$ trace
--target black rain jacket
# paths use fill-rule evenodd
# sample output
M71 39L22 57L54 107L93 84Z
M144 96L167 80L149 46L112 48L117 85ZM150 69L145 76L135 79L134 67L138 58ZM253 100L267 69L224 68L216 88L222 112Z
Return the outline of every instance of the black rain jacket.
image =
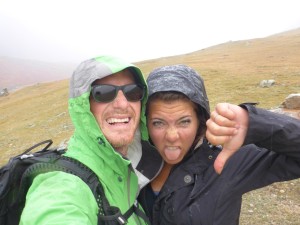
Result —
M140 194L139 199L149 217L151 218L153 225L234 225L239 224L239 219L242 201L242 195L247 192L266 186L275 182L283 181L300 178L300 121L291 117L273 113L250 105L242 105L249 111L249 124L248 133L243 147L229 159L220 176L214 171L213 162L221 150L211 146L206 141L199 147L188 154L182 162L173 168L167 180L157 198L153 200L153 194L149 192L149 185L142 190ZM148 204L152 199L154 202L153 212Z

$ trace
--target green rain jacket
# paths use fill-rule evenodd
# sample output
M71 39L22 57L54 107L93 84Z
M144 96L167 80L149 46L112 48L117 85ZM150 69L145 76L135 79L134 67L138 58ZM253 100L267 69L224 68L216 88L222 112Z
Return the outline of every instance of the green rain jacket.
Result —
M102 184L107 198L111 206L118 206L123 214L130 208L135 201L140 189L148 183L160 171L162 164L162 160L158 153L148 142L148 134L146 125L145 110L145 106L147 99L147 94L142 101L142 110L139 130L136 132L134 141L129 148L128 153L128 159L123 157L114 150L101 131L95 118L91 112L89 100L91 85L94 81L120 71L129 67L136 76L138 82L147 85L139 68L114 57L103 56L88 60L80 64L74 72L70 82L69 111L75 129L74 133L69 142L66 156L79 160L95 172ZM38 175L34 180L27 194L25 207L21 216L21 225L35 225L39 224L64 225L68 224L77 225L97 225L97 220L98 208L97 203L89 187L79 178L73 175L67 173L54 171ZM145 224L143 219L134 214L128 220L128 225L139 224Z

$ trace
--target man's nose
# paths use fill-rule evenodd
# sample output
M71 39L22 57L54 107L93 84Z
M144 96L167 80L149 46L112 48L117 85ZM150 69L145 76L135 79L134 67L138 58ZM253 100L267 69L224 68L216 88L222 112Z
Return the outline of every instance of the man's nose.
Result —
M122 90L119 90L116 97L113 101L113 104L115 107L124 108L128 107L128 101L124 94Z

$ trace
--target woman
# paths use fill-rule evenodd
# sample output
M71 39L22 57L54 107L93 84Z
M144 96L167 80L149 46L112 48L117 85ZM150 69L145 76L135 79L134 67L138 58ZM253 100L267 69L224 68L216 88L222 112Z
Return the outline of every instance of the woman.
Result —
M243 123L230 122L231 116L219 116L214 112L214 121L223 121L219 124L207 121L210 115L209 104L202 78L192 69L184 65L175 65L158 68L151 72L147 80L149 91L149 97L147 105L147 123L151 140L165 161L163 168L158 176L145 188L141 191L140 200L154 225L161 224L167 225L176 224L200 225L220 224L231 225L238 224L243 194L247 192L270 184L274 182L294 179L300 177L300 123L294 119L268 112L248 104L237 106L246 117ZM208 134L217 143L228 140L230 135L240 137L247 134L244 144L227 162L222 171L223 164L236 147L232 145L224 145L230 154L224 153L220 154L218 168L219 175L214 168L215 161L222 148L213 146L205 139L206 123L213 124L213 130L222 130L222 126L228 124L230 132L220 132L214 136L213 131ZM241 145L244 139L240 139L234 142Z

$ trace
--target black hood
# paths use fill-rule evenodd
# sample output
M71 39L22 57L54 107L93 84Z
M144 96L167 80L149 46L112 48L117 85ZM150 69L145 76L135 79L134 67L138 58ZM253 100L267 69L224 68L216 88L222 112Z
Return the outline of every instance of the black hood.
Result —
M147 79L148 88L149 92L149 98L153 94L157 92L175 91L182 93L188 97L192 101L203 108L206 112L207 119L209 118L210 112L209 101L206 92L203 79L195 70L185 65L172 65L170 66L166 66L158 68L152 71L149 75Z

